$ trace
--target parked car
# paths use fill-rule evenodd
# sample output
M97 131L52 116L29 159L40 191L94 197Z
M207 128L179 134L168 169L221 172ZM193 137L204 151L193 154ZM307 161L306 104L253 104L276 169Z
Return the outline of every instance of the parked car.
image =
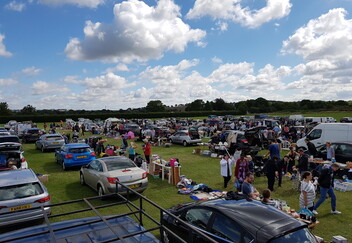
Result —
M44 152L51 149L55 149L59 148L65 144L65 139L59 134L45 134L41 136L40 136L38 140L35 143L35 145L36 149L40 149L43 153Z
M35 173L30 169L24 169L22 170L9 170L0 172L0 227L8 226L14 224L40 219L44 217L44 214L50 214L50 196L46 188L39 180ZM43 210L39 207L44 206Z
M91 162L91 161L96 159L96 155L92 148L87 144L79 143L74 143L70 144L66 144L64 145L60 148L56 150L55 155L55 159L57 163L61 165L63 170L65 170L70 167L86 165Z
M35 142L37 139L38 141L39 136L41 135L41 131L37 128L28 128L23 131L22 139L22 143Z
M4 136L0 136L0 143L10 142L15 143L20 143L20 140L18 136L16 135L2 135Z
M8 169L8 162L11 161L15 161L17 162L16 167L20 169L28 169L28 164L23 154L24 153L22 147L22 146L18 141L17 143L11 142L3 142L1 143L0 144L0 170Z
M352 161L352 142L335 142L331 145L334 149L335 153L335 157L336 161L341 163L345 163L348 161ZM325 160L327 157L326 145L322 145L317 147L317 152L318 152L316 157L318 158L322 158Z
M80 171L80 181L82 185L86 184L98 192L99 196L112 193L116 193L116 180L139 192L143 191L147 188L148 184L147 172L136 165L133 161L126 157L122 156L112 156L110 157L105 157L98 159L94 160L87 165L82 167ZM119 188L120 191L124 189Z
M300 242L318 242L314 236L308 229L306 224L279 210L271 206L262 204L260 201L232 200L219 199L200 203L187 203L176 206L169 211L193 227L203 232L218 242L254 242L258 243L271 242L275 243ZM173 232L184 240L190 242L188 227L181 226L177 220L164 213L162 223ZM170 234L163 232L164 242L176 242ZM193 236L193 242L203 242L198 240L197 236Z
M6 128L2 127L0 127L0 136L7 135L11 135L11 134Z
M139 136L140 132L141 129L139 125L132 123L127 123L123 125L124 127L124 132L126 133L131 130L135 135L135 136Z
M187 146L193 144L201 143L202 141L199 134L196 130L191 130L188 132L183 132L185 131L175 133L169 137L170 142L177 144L182 144L183 146Z
M352 117L342 117L340 120L341 123L352 123Z

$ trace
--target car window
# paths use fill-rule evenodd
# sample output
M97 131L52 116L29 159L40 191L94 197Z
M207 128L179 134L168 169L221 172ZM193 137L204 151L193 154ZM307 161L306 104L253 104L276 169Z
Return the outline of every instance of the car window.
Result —
M97 170L98 169L98 165L97 162L99 161L95 160L90 163L89 164L88 168L93 170Z
M127 168L136 167L136 166L130 159L126 158L119 158L121 159L105 161L105 165L106 165L108 171L118 170Z
M89 152L91 151L89 147L84 147L80 148L71 148L69 149L69 153L84 153Z
M11 200L15 199L24 198L37 195L44 193L43 189L38 182L34 182L36 183L31 183L16 185L8 186L4 187L0 187L0 201Z
M317 243L317 241L315 237L311 234L307 228L306 228L299 230L285 235L273 240L269 241L271 243L298 243L296 242L305 243Z
M103 168L101 162L97 161L97 169L96 170L100 172L103 172Z
M48 136L46 137L48 141L60 140L64 139L60 136Z
M312 140L317 139L321 137L322 131L321 129L315 129L311 131L312 132L308 134L307 137L308 139Z
M13 142L20 143L19 138L17 137L9 137L3 136L5 137L0 137L0 143L9 142Z
M216 214L214 220L213 224L210 230L211 233L216 235L224 239L229 240L233 242L240 242L242 243L249 242L254 239L251 235L244 230L235 222L229 218L225 216L220 214Z
M212 214L212 211L204 209L191 209L187 211L181 218L187 222L197 227L205 230L207 227L208 222Z

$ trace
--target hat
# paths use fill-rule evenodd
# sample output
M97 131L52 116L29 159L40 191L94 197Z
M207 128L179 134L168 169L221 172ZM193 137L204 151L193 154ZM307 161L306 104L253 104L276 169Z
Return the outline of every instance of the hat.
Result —
M148 143L148 139L144 139L142 140L144 143Z

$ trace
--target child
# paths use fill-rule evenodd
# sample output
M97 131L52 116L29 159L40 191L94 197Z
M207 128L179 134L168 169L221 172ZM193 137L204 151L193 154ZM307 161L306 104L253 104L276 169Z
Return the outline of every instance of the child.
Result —
M300 178L297 168L295 166L293 167L292 168L292 173L291 177L292 185L292 190L299 190Z

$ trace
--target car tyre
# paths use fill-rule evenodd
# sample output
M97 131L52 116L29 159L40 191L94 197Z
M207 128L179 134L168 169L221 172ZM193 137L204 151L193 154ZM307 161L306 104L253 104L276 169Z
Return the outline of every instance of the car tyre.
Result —
M169 238L167 233L164 231L163 234L163 242L166 243L170 243L171 242Z
M98 185L98 196L102 197L103 195L104 197L104 191L101 185Z
M43 152L45 152L46 151L43 145L41 148L42 153Z
M85 185L84 177L82 173L80 173L80 183L81 185Z
M183 141L183 146L186 147L188 146L188 143L185 141Z

